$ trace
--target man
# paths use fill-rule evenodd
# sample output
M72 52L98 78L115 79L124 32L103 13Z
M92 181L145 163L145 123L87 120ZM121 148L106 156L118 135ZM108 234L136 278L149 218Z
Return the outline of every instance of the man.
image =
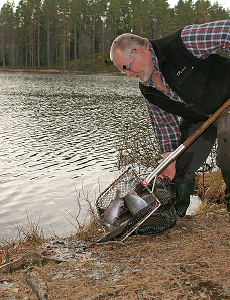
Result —
M110 58L121 72L125 72L127 76L133 76L140 80L139 87L145 99L156 138L164 159L182 143L224 103L230 98L230 59L218 54L223 50L230 54L230 19L197 25L190 25L158 40L151 40L127 33L120 35L113 41L110 52ZM190 195L194 189L195 172L203 164L210 152L216 139L218 139L217 164L220 168L226 185L225 200L230 219L230 109L227 109L178 159L167 167L159 176L163 178L166 176L177 184L177 197L174 205L179 216L184 216L190 203Z

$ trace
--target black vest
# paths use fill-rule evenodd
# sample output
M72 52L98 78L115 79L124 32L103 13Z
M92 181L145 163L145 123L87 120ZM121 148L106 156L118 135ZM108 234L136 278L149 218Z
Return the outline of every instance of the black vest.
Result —
M185 103L177 102L172 100L156 89L151 87L147 87L141 83L139 85L141 92L147 100L168 112L179 116L195 123L201 121L205 121L209 115L214 113L230 96L230 59L224 57L216 54L210 56L206 59L200 59L191 54L184 45L181 38L181 30L157 40L150 41L158 59L160 69L166 81L174 92L178 94Z

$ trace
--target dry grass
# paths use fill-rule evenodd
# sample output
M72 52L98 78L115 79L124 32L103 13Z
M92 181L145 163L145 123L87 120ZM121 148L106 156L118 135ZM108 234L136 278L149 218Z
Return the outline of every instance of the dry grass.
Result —
M221 172L222 171L218 170L213 172L205 173L197 173L196 176L196 184L195 186L196 192L199 197L203 202L210 203L216 203L220 204L224 202L225 194L225 184L222 178Z
M14 239L9 239L6 237L0 236L0 264L5 264L12 261L16 258L22 255L26 252L36 251L41 244L45 241L43 231L40 227L40 219L36 223L31 221L27 214L27 219L28 223L24 225L19 225L15 226L18 231L18 237Z
M39 222L35 223L28 219L28 223L21 226L17 226L19 233L17 238L13 239L8 239L5 237L0 236L0 265L6 264L13 261L17 258L27 253L37 251L44 242L48 242L50 240L44 238L42 230L39 225ZM60 238L55 234L53 234L56 239L68 241L88 241L95 240L100 237L103 233L102 227L95 220L93 217L92 220L83 224L79 224L79 226L74 228L76 229L74 234L64 239Z
M230 236L229 225L226 214L217 213L210 216L202 214L187 218L180 218L175 227L162 233L142 236L133 236L124 242L116 242L94 245L90 243L85 243L85 247L81 251L81 256L74 261L69 261L59 264L52 263L47 265L31 267L38 272L40 277L48 285L48 299L88 300L105 299L134 299L183 300L181 299L198 300L202 299L217 300L230 299L230 268L228 260ZM36 298L33 292L26 282L25 275L29 270L24 269L15 271L10 274L0 274L0 282L12 282L15 286L11 289L0 290L0 299L26 299L35 300ZM72 250L79 254L78 242L73 240Z

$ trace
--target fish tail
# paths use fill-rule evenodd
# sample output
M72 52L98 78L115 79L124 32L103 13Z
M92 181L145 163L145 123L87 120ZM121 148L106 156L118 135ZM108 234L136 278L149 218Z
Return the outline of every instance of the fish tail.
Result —
M104 227L105 227L106 230L110 231L111 229L112 227L113 229L113 225L111 225L105 222L104 221L97 218L96 217L96 222L100 225Z

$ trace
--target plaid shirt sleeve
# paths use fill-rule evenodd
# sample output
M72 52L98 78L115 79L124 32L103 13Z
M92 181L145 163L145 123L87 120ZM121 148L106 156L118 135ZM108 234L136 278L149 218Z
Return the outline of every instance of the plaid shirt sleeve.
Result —
M186 26L182 31L181 36L183 42L189 51L195 56L199 58L207 58L211 54L218 54L223 50L229 54L230 54L230 19L218 21L202 24L198 24Z
M150 118L151 123L157 140L159 149L162 153L167 152L171 152L175 150L179 145L180 143L180 139L181 135L179 127L179 122L178 117L163 110L149 102L148 100L144 98L147 106Z

